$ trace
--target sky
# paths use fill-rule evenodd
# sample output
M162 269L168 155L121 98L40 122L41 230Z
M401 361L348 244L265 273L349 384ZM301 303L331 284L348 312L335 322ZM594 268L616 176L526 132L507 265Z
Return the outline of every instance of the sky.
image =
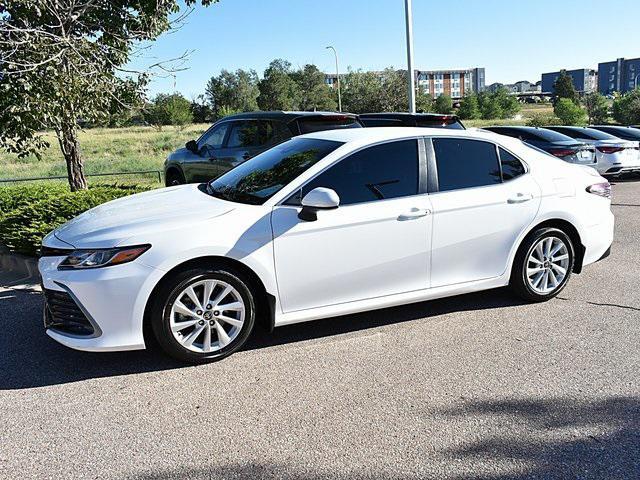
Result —
M148 94L177 91L191 99L203 93L208 79L223 70L254 69L261 75L272 59L279 58L289 60L295 68L312 62L325 72L335 72L334 56L325 46L333 45L339 53L341 73L347 69L379 70L390 66L406 68L404 0L222 0L208 7L196 7L178 30L162 36L145 50L143 56L132 61L130 68L142 69L161 60L176 58L188 51L188 56L182 67L187 69L166 78L153 78ZM413 0L414 68L425 70L459 68L486 67L486 85L494 82L511 83L520 80L539 81L541 73L562 69L597 68L598 62L614 60L619 57L640 58L640 0L456 0Z

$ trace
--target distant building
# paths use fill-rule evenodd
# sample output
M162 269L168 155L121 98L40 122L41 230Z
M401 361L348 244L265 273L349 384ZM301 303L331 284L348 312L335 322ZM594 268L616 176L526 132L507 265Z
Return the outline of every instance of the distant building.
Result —
M466 93L483 91L485 87L485 68L472 68L470 69L461 69L429 71L414 70L414 75L416 79L416 89L429 94L435 97L445 94L455 98L460 98ZM337 78L336 74L325 73L325 84L333 88L337 88ZM373 72L381 75L383 72Z
M513 88L516 93L523 93L532 91L533 84L531 82L524 80L520 81L518 81L513 84Z
M470 92L482 92L485 88L485 68L471 68L469 69L431 70L420 70L415 72L417 86L422 92L427 93L435 97L445 94L455 98L459 98Z
M597 90L597 71L590 69L578 69L576 70L567 70L567 74L571 77L575 88L578 93L589 93ZM554 83L560 75L559 70L558 72L544 73L542 74L541 85L542 92L549 93L554 93Z
M485 88L485 90L491 93L495 93L497 91L502 88L505 88L505 85L503 83L495 82Z
M611 94L615 92L627 92L634 89L636 86L640 86L640 58L630 59L618 58L616 61L598 63L598 91L602 94Z

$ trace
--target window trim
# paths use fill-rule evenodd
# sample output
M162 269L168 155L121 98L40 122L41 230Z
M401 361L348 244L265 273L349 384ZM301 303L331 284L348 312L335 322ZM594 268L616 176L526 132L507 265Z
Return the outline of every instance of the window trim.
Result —
M274 207L281 207L300 208L302 205L286 204L290 199L303 189L306 185L314 180L320 175L340 162L363 150L384 144L412 140L417 141L418 161L418 192L414 195L372 200L364 202L353 203L346 205L340 205L340 208L362 205L371 203L417 197L428 193L427 183L426 179L428 170L427 166L426 149L420 147L421 141L424 137L416 136L397 138L384 140L362 146L343 155L323 168L289 193L285 195L283 199L275 203Z
M429 137L424 137L427 146L426 150L428 167L427 171L428 177L429 194L444 193L482 188L493 187L503 185L529 174L530 170L529 166L520 156L515 154L509 149L493 141L484 139L459 136L431 136ZM440 191L439 184L439 176L437 166L435 150L433 143L433 139L454 139L469 140L487 143L494 146L499 165L501 182L488 185L481 185L470 187L458 188L450 190ZM500 147L512 155L521 162L524 167L525 171L522 175L505 181L503 177L502 166L502 162L499 151Z

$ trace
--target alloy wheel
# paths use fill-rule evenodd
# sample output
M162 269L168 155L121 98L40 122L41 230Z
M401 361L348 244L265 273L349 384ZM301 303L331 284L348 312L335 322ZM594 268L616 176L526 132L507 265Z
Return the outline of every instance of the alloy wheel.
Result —
M233 342L241 331L244 324L246 308L241 295L232 285L220 280L208 279L195 282L189 285L178 294L171 308L169 322L170 329L176 341L188 350L199 353L209 353L219 351Z
M530 251L526 267L526 276L529 286L534 292L545 295L552 292L562 285L567 275L570 262L569 252L566 244L559 238L551 236L540 239Z

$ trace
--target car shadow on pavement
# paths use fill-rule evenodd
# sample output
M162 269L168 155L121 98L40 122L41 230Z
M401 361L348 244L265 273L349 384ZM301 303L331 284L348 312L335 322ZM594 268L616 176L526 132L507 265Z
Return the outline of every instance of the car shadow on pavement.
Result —
M149 350L129 352L93 353L76 351L60 345L46 335L42 325L42 315L43 301L40 293L34 290L7 290L0 292L0 367L0 390L23 389L81 381L87 379L140 373L188 367L188 365L175 361L153 348ZM269 333L260 328L256 329L242 350L262 349L284 344L332 336L440 315L452 312L517 306L523 304L504 289L488 291L339 317L280 327Z
M452 457L468 465L490 462L497 465L515 463L528 465L525 470L473 477L497 480L554 479L640 479L640 396L612 396L589 401L572 398L535 399L513 399L482 401L466 401L460 406L440 412L445 418L454 421L489 423L501 427L493 430L496 434L478 441L468 442L447 452Z
M527 398L484 401L464 401L456 407L424 414L442 416L443 420L453 423L468 423L472 429L480 425L491 434L479 441L469 440L478 436L467 435L460 446L450 449L435 450L416 444L412 458L424 458L425 464L403 464L404 470L422 471L421 475L401 475L393 470L373 470L363 467L356 471L341 474L330 470L311 472L297 464L283 465L264 459L250 461L242 464L220 464L219 459L212 459L215 465L150 472L141 472L126 477L137 480L157 480L175 478L204 479L222 478L229 479L263 478L307 480L328 478L345 479L408 478L478 479L495 480L573 479L589 480L640 479L640 397L613 396L589 401L566 397L533 399Z

